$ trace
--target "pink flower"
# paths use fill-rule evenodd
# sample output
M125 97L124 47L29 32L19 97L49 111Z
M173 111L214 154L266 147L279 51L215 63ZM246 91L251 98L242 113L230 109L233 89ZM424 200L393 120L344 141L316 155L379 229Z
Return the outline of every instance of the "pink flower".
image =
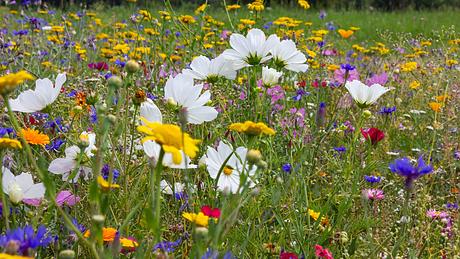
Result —
M374 84L378 84L382 85L382 86L386 84L388 80L388 76L387 73L384 72L380 74L375 74L371 77L366 80L366 85L370 86Z
M363 190L363 196L368 199L371 200L380 200L384 199L385 196L383 191L379 189L367 189Z
M338 83L343 84L345 81L346 70L342 68L338 69L337 68L334 72L334 78ZM348 72L347 82L348 81L359 80L359 74L357 70L358 69L355 69Z
M67 190L59 192L56 198L56 203L61 207L64 205L70 206L74 206L76 203L80 201L80 197L74 195L69 191L65 191Z
M324 248L323 247L319 245L315 245L315 254L318 258L333 259L333 255L332 254L328 249Z
M443 219L448 217L449 216L448 213L447 213L443 211L437 211L433 209L431 209L427 211L426 215L431 218L434 219Z

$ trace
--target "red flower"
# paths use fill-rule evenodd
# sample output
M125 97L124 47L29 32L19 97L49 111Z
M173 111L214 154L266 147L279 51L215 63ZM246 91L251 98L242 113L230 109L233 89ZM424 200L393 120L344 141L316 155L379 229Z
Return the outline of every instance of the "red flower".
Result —
M368 129L361 129L361 132L365 139L370 140L373 146L374 145L375 145L382 140L385 136L384 132L380 130L377 128L370 128Z
M286 252L282 251L280 254L280 259L298 259L298 256L294 253Z
M315 255L320 258L331 259L333 259L332 253L327 249L319 245L315 245Z
M209 206L202 206L201 208L201 212L205 215L214 218L219 218L221 214L221 212L219 208L212 208Z

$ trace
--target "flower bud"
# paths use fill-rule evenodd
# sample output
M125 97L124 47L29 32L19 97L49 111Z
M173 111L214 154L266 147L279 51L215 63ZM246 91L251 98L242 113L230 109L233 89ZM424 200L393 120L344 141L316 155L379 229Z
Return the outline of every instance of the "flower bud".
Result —
M263 160L259 160L257 164L256 164L258 168L262 169L263 170L267 169L268 167L268 166L267 162Z
M176 107L178 105L176 101L171 97L167 99L167 105L171 107Z
M115 124L117 121L117 117L111 114L110 113L107 117L107 119L111 122L109 123Z
M144 91L143 90L139 90L135 92L135 95L133 101L135 105L139 105L143 102L146 101L146 95Z
M197 227L195 230L197 235L202 237L206 237L208 234L208 229L205 227Z
M139 69L140 71L140 67L138 63L134 60L130 60L126 63L125 67L126 71L131 74L136 73Z
M13 183L13 184L9 186L9 189L8 194L11 202L15 204L17 204L23 200L24 196L23 190L22 189L17 183Z
M362 112L362 116L366 119L370 118L372 115L372 114L369 110L365 110Z
M398 97L395 99L395 100L397 104L401 104L402 103L402 99Z
M255 164L259 162L262 158L262 155L260 151L259 150L251 149L250 149L247 154L246 157L247 161L251 164Z
M114 89L121 88L123 85L123 80L118 76L111 76L108 80L108 86L114 88Z
M71 259L75 258L75 252L72 250L64 250L60 252L58 258L61 259Z
M100 215L101 214L97 215L93 215L92 218L93 221L100 224L103 224L105 220L105 216L104 215Z

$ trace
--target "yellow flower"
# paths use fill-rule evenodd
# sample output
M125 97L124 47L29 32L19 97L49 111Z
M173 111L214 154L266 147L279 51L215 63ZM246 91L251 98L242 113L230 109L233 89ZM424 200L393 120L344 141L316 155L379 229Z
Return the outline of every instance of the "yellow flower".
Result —
M195 10L195 14L197 15L203 12L204 12L208 5L205 3L204 3Z
M434 112L440 112L441 108L442 104L441 106L441 103L435 102L431 102L430 101L429 106Z
M115 238L118 231L117 230L117 229L109 227L110 228L105 228L105 226L102 230L102 235L103 241L108 242L112 242ZM84 234L83 236L86 238L90 237L91 235L90 231L88 229Z
M16 255L12 255L4 253L0 253L0 259L32 259L32 257L28 257Z
M120 188L120 185L112 183L110 183L103 178L102 176L98 176L97 181L99 185L103 191L108 191L112 189L116 189Z
M447 60L446 63L447 66L451 67L458 64L458 61L456 60L449 59L451 60Z
M418 89L416 88L420 87L421 84L417 81L412 81L409 85L410 88L413 89Z
M303 0L299 0L298 3L303 9L309 9L310 7L309 3L307 1Z
M327 69L330 71L334 71L340 68L340 66L333 64L331 64L327 66Z
M401 65L400 67L402 72L410 72L416 69L417 67L417 63L415 62L408 62L406 63Z
M191 222L192 222L199 226L206 227L208 226L209 222L209 216L204 215L202 212L197 213L199 214L193 213L183 213L182 215L183 217Z
M135 248L139 246L138 242L137 242L134 240L122 237L121 239L120 237L120 243L122 247L122 248L127 249L131 249Z
M449 97L449 95L438 95L440 96L436 96L436 100L439 102L445 102Z
M243 123L234 123L229 126L229 129L232 130L249 135L262 135L260 134L274 135L275 131L267 126L267 125L261 122L256 123L251 121L246 121Z
M20 135L24 137L27 143L34 145L39 145L43 146L50 143L49 137L45 134L40 133L38 130L28 128L26 129L21 129L20 134Z
M228 11L237 10L237 9L241 8L241 6L237 4L232 4L234 5L228 5L227 8Z
M259 12L264 10L264 6L262 1L258 0L257 0L252 3L250 3L248 4L248 8L249 10Z
M11 73L0 77L0 95L4 95L9 93L10 92L17 86L21 84L25 81L34 79L34 77L29 73L25 71L20 71L16 73Z
M197 144L200 143L200 140L194 139L188 134L182 131L179 126L170 124L163 124L156 122L150 122L144 118L141 118L145 125L138 126L137 129L138 131L147 135L147 136L143 138L143 142L150 140L154 141L162 146L164 152L172 154L174 164L180 164L182 160L182 155L180 151L181 149L187 155L192 158L195 157L198 150Z
M308 209L309 216L313 218L315 221L318 220L320 213L321 212L315 212L314 210L310 209Z
M64 27L62 26L52 26L51 29L51 31L59 33L60 32L64 32Z
M0 148L6 148L21 149L22 147L21 143L17 140L16 139L4 138L0 138Z
M179 17L179 19L182 23L187 24L192 24L196 22L193 16L187 15L183 15Z
M339 29L338 32L342 38L346 39L352 36L354 32L353 30L349 30Z

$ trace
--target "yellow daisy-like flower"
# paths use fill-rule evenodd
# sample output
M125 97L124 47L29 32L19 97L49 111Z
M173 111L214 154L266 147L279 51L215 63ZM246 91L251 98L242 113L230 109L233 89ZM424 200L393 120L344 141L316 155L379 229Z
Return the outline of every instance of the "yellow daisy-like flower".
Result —
M315 220L315 221L318 220L320 213L321 212L315 212L314 210L310 209L308 209L309 216Z
M12 255L4 253L0 253L0 259L32 259L32 257L28 257L16 255Z
M135 248L139 246L138 242L137 242L134 240L122 237L121 239L120 237L120 243L122 247L122 248L130 250Z
M195 223L195 224L203 227L207 227L209 223L209 216L204 215L202 212L197 213L183 213L182 216L191 222Z
M252 11L260 12L264 10L264 6L262 1L258 0L254 1L253 3L249 3L248 5L248 9Z
M21 129L20 133L25 139L28 144L35 145L39 145L43 146L50 143L50 141L49 137L45 134L40 133L38 130L28 128L26 129Z
M175 164L180 164L182 161L182 157L181 150L187 155L193 159L196 155L198 150L197 144L200 143L200 140L194 139L188 134L182 131L179 126L170 124L163 124L156 122L151 122L145 119L146 118L141 118L145 125L138 126L137 129L138 131L147 135L147 136L143 138L143 142L150 140L154 141L162 146L163 151L167 153L171 153Z
M429 106L434 112L440 112L441 110L442 104L437 102L431 102L430 101Z
M0 77L0 95L4 95L10 92L17 86L21 84L25 81L34 79L34 77L29 73L25 71L20 71L16 73L11 73Z
M102 176L98 176L97 181L99 185L103 191L108 191L112 189L119 189L120 187L120 185L112 183L110 183L103 178Z
M229 126L229 129L232 130L249 135L254 135L252 136L264 134L270 135L274 135L275 131L271 128L270 128L265 124L261 122L256 123L251 121L246 121L243 123L234 123Z
M5 138L0 138L0 148L6 148L21 149L22 147L21 142L15 139Z
M416 69L417 67L417 63L415 62L408 62L406 63L401 65L400 67L402 72L410 72Z
M205 3L201 5L195 10L195 14L197 15L203 12L204 12L208 5Z
M241 6L237 4L232 4L234 5L228 5L227 8L228 11L237 10L237 9L241 8Z
M179 19L182 23L187 24L192 24L196 22L196 21L193 16L187 15L183 15L179 17Z
M310 8L310 5L307 1L303 0L299 0L298 3L304 10L305 8L305 10Z
M416 88L420 87L421 84L417 81L412 81L409 85L410 88L413 89L418 89Z

